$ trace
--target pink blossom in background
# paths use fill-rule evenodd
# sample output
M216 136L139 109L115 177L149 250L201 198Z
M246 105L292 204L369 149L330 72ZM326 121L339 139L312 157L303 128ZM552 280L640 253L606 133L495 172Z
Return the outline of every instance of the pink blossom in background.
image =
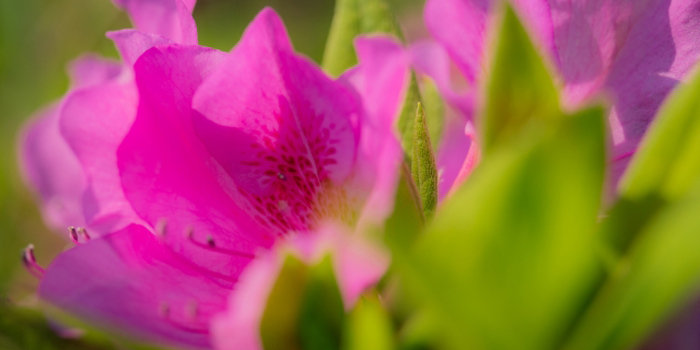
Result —
M609 117L611 147L611 184L616 184L663 100L671 89L682 80L697 61L700 48L700 23L697 19L700 2L696 0L648 0L630 1L608 0L578 0L570 1L548 0L511 0L514 6L537 43L558 71L564 88L564 104L568 107L576 107L602 92L609 94L614 102ZM444 47L469 83L477 87L485 72L484 55L496 1L486 0L428 0L425 9L426 24L433 37Z
M290 254L298 258L308 265L317 264L321 259L330 254L333 259L333 266L346 308L350 309L355 303L362 292L381 278L389 263L387 252L356 235L346 232L340 227L327 226L319 229L315 236L301 236L278 245L250 264L241 277L241 286L230 295L228 311L214 319L212 326L213 342L217 350L259 350L263 348L259 330L269 295L276 281L285 257Z
M107 34L115 43L123 59L123 63L89 54L74 61L69 68L71 87L66 95L27 124L20 138L20 165L27 183L40 197L45 221L54 230L64 232L70 226L87 227L92 234L103 234L123 227L139 220L124 198L116 165L116 148L126 134L135 118L138 98L131 67L139 55L154 45L169 43L197 43L197 33L191 13L194 1L167 0L147 1L126 0L115 2L127 10L137 28L111 32Z
M393 130L407 76L404 71L393 71L387 62L364 61L347 76L333 81L308 59L295 53L280 18L270 9L263 10L250 25L230 54L199 46L190 13L192 6L179 0L117 2L129 12L138 29L108 33L115 42L125 62L118 75L82 89L72 89L60 104L51 138L25 138L23 149L36 149L47 153L23 151L23 162L41 169L37 172L48 179L47 196L60 196L76 206L75 216L63 215L56 226L85 225L100 236L61 254L48 266L39 288L40 298L91 323L146 340L193 349L210 349L209 326L212 316L225 311L229 292L245 287L237 281L250 262L284 238L323 242L329 231L316 232L322 223L333 222L353 234L333 233L341 242L359 240L363 227L378 225L392 211L398 168L403 156ZM377 258L373 250L338 251L338 277L348 304L379 278L386 268L386 257ZM53 162L51 149L58 146L41 144L56 141L76 162L70 163ZM68 164L82 177L75 185L60 166ZM166 21L141 21L152 13L166 14ZM343 263L348 255L352 264Z

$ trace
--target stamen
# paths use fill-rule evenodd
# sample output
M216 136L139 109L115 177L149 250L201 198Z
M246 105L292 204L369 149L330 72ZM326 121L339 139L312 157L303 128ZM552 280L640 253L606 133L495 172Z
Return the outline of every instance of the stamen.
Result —
M81 227L76 228L76 227L70 226L69 229L68 227L70 239L76 244L81 244L90 240L91 240L91 236L90 236L85 228Z
M165 237L165 236L167 232L167 220L163 218L160 218L154 227L156 235L160 237L161 238Z
M79 229L78 227L78 233L79 233L87 240L91 240L91 236L89 235L87 231L84 227L80 227Z
M184 324L177 321L172 318L171 311L169 304L162 302L159 307L159 314L168 324L181 330L193 333L205 334L209 333L208 327L197 327L194 324L194 318L190 321L193 325Z
M281 180L286 181L287 178L286 177L283 173L278 173L278 178Z
M81 241L80 243L78 232L76 228L72 226L71 226L68 228L69 232L69 236L72 241L76 244L81 244Z
M33 244L29 244L24 250L22 256L22 261L25 267L31 274L40 279L43 278L45 271L37 262L34 253L34 248Z
M247 253L218 247L215 241L211 235L207 235L206 239L206 243L198 242L194 237L193 229L190 227L185 231L185 235L191 243L202 248L217 252L234 256L248 258L253 259L255 255Z

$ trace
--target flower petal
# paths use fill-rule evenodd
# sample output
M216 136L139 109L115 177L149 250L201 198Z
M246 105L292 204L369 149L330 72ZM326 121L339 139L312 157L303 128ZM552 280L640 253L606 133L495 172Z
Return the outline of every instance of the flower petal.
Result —
M249 200L248 211L278 235L309 229L320 217L342 215L342 209L337 214L330 206L344 203L344 195L334 191L349 175L354 166L358 135L357 124L362 111L360 102L352 89L343 84L335 82L307 59L294 53L282 21L272 9L267 8L261 11L248 28L239 43L218 69L199 89L194 99L194 108L199 112L194 119L195 129L208 150L234 181L239 191Z
M86 178L86 190L81 196L83 211L87 226L99 233L112 232L129 224L141 222L138 218L124 196L117 166L117 149L135 119L138 100L136 86L132 83L123 83L113 82L77 91L69 95L64 102L60 118L61 133L80 161Z
M700 57L700 22L697 18L699 7L698 1L684 0L657 0L649 5L629 33L624 45L618 53L605 85L612 91L615 102L611 115L611 123L613 147L612 160L617 163L626 163L634 152L660 105L673 87L684 78ZM613 165L617 170L611 175L615 181L621 176L624 166Z
M77 158L61 135L59 129L59 111L60 105L52 105L32 119L23 129L19 142L19 156L20 168L29 186L35 190L42 202L42 214L47 225L56 230L62 232L69 226L81 226L85 224L82 213L81 198L85 182L83 172Z
M272 242L248 214L240 209L237 195L232 181L215 161L193 131L191 100L196 89L223 59L224 54L215 50L193 46L172 45L155 47L145 52L133 67L140 100L136 120L118 150L117 157L122 184L126 197L137 214L158 231L172 248L192 260L224 275L236 275L241 268L240 261L249 261L256 248L262 246L270 246Z
M147 340L191 348L209 348L208 327L211 316L224 307L228 289L221 286L213 276L207 275L159 242L153 234L141 226L133 225L122 230L85 243L59 255L48 268L39 288L40 297L60 308L95 324Z
M85 54L71 62L68 69L71 80L71 91L86 87L97 85L117 78L123 71L122 64L114 60L101 57L95 54Z
M358 157L358 167L347 192L365 194L361 199L364 203L359 225L380 223L392 212L395 191L398 178L398 173L403 154L394 129L408 86L410 59L403 47L392 38L380 36L374 37L360 37L354 42L360 65L343 77L357 89L361 96L366 110L366 117L363 122Z
M171 44L174 42L169 39L160 35L145 33L137 30L129 29L109 32L105 35L114 42L124 62L129 66L133 66L137 59L147 50L157 45Z
M196 0L114 0L117 5L127 11L136 29L145 33L159 35L176 43L197 45L197 29L192 14Z

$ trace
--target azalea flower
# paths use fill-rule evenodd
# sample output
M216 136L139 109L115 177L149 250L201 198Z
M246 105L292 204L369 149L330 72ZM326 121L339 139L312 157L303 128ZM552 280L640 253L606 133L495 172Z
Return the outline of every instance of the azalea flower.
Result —
M609 94L613 101L609 117L609 127L611 131L611 183L615 184L625 168L660 105L670 90L682 80L697 61L700 49L700 23L696 20L699 3L695 0L592 1L580 0L570 1L538 0L530 1L512 0L512 4L523 20L537 44L559 74L560 82L564 87L564 107L575 107L603 92ZM497 2L488 0L428 0L425 7L425 22L432 35L449 54L465 79L475 88L485 76L485 50L490 32ZM480 94L473 88L472 93Z
M125 62L122 73L83 89L73 88L52 117L54 141L67 143L66 151L78 159L73 170L84 175L70 193L47 189L48 195L75 204L74 217L63 216L58 225L86 225L93 238L59 255L45 271L39 287L39 296L59 308L98 325L148 340L190 348L209 348L209 325L213 316L225 311L228 294L242 287L239 278L256 256L287 239L313 239L328 221L347 228L359 240L364 228L377 226L391 212L398 169L403 155L392 129L407 75L381 62L362 60L356 71L334 81L309 60L295 53L280 18L270 9L263 10L249 26L241 40L229 54L196 45L190 5L178 0L157 2L132 0L119 2L128 10L137 27L142 23L157 23L150 32L127 30L108 34L116 43ZM363 263L345 264L336 272L349 305L359 293L357 286L371 286L382 273L361 274L351 268ZM63 169L32 152L24 151L24 164L41 166L41 175L60 185L56 172ZM147 21L151 13L167 14L165 23ZM385 271L386 259L369 259L380 264L367 271ZM49 140L25 138L25 148ZM353 276L368 276L346 285L342 283ZM39 152L49 158L51 145ZM37 267L29 253L27 264ZM76 233L76 242L86 241Z

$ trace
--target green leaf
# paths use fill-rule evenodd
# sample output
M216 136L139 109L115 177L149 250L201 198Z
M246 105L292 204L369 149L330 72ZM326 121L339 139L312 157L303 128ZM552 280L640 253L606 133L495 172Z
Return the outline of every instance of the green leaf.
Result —
M646 336L688 301L696 296L700 286L700 254L696 251L700 244L700 191L695 190L693 194L663 209L643 230L638 240L633 244L627 257L618 262L615 269L594 301L564 349L584 349L588 350L627 349L635 348Z
M432 79L425 77L421 82L422 90L421 95L425 110L430 137L434 149L438 147L442 138L446 114L445 104L438 90L437 86Z
M355 37L361 34L372 33L388 33L402 39L402 35L389 5L386 0L336 0L335 10L324 54L322 65L326 72L333 76L339 76L349 68L357 64L357 60L353 44Z
M401 137L402 148L408 157L409 162L411 161L413 150L414 127L416 116L416 105L421 102L421 97L415 72L411 72L410 77L410 81L401 111L399 115L397 127Z
M499 144L512 139L532 120L544 120L560 117L559 97L551 76L541 56L529 38L525 29L512 8L508 5L504 5L505 9L495 47L494 57L486 85L487 98L481 122L482 146L485 154L489 153Z
M311 267L290 254L286 258L268 298L268 302L261 321L261 336L264 348L268 350L285 349L302 349L309 350L337 348L340 346L340 339L344 314L342 299L333 272L330 256L325 257L318 265Z
M386 311L376 297L365 296L359 300L355 307L350 314L346 327L346 331L344 335L343 350L389 350L394 349L393 329L390 318Z
M400 176L394 203L394 210L389 218L385 221L385 240L390 248L394 251L394 255L406 250L410 247L418 236L424 225L424 220L421 204L420 194L414 182L410 171L406 162L403 162L400 171Z
M501 147L482 163L467 183L450 198L436 215L432 223L416 243L411 259L400 260L406 265L399 267L406 287L412 291L417 300L424 299L425 306L440 311L442 329L449 330L461 348L542 349L556 348L573 325L602 272L596 253L595 232L601 198L605 162L603 108L594 107L565 118L558 118L539 128L531 128L507 146Z
M353 45L354 38L360 34L360 0L336 0L335 11L324 53L322 65L326 72L333 76L338 76L343 73L346 69L355 65L357 61Z
M418 102L415 116L413 140L412 144L413 148L412 175L420 194L424 216L429 219L433 217L437 206L438 198L438 179L437 168L431 142L426 118L422 105Z

